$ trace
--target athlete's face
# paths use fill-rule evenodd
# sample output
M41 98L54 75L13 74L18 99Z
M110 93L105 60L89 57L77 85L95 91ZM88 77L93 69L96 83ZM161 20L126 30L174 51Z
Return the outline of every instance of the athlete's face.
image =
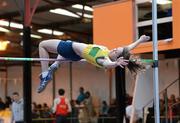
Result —
M122 55L122 48L115 48L111 50L109 54L109 56L112 61L116 61L117 59L120 55L121 53Z

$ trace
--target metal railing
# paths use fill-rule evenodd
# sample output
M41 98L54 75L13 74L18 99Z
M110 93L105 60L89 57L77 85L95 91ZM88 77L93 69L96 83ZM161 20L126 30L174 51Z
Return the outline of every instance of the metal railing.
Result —
M160 117L161 120L162 118L163 117L163 119L165 119L165 123L168 123L169 119L168 121L168 100L167 89L173 85L177 82L178 82L179 78L178 78L172 82L165 88L159 92L159 95L163 93L164 95L165 93L164 97L165 101L164 99L165 103L165 116L163 116ZM146 107L153 102L154 99L150 100L145 106L144 104L143 111L143 122L145 122L144 118L145 110Z

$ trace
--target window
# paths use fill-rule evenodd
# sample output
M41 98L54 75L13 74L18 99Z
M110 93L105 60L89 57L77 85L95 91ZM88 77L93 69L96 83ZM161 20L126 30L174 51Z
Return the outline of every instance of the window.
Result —
M158 40L166 39L171 38L172 38L172 0L157 0L158 2L157 8L158 10L157 15L158 19L157 24L158 22ZM144 34L148 35L152 37L152 5L151 0L136 0L137 12L137 39L140 35ZM166 1L168 2L165 2Z

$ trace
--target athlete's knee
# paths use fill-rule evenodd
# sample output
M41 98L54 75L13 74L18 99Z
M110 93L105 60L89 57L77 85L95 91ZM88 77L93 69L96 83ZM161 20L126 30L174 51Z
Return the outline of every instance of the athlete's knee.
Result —
M44 48L45 44L45 41L41 41L39 44L39 48Z

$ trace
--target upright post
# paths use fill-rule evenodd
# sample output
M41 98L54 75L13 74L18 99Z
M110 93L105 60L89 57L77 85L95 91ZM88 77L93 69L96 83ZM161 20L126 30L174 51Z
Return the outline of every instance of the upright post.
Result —
M153 36L153 60L155 61L154 64L153 78L154 86L154 102L155 108L154 106L155 110L154 108L155 119L155 123L160 123L160 116L159 101L159 85L158 70L158 41L157 43L158 39L157 26L157 0L152 0L152 14L153 28L152 32Z
M32 92L31 88L32 84L31 77L31 62L25 61L23 64L23 90L24 106L24 123L30 123L32 122L31 111L31 107L32 97L31 92ZM24 19L23 36L23 51L24 57L30 58L31 56L31 36L30 38L31 33L30 24L28 22L28 18L30 15L30 0L24 0L25 11L24 14Z
M123 123L124 118L125 114L125 110L126 104L125 105L126 100L125 99L126 95L125 84L125 69L123 69L120 67L116 67L115 73L116 83L116 93L117 109L117 122L115 123Z

